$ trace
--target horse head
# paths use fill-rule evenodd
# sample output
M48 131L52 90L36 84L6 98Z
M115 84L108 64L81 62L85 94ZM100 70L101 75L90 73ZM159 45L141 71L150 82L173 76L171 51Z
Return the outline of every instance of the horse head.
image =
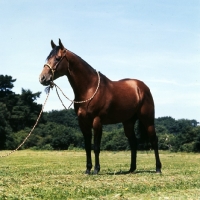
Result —
M51 51L46 60L47 61L39 77L39 80L41 84L46 86L50 84L51 84L52 81L64 75L66 75L65 73L64 66L67 64L69 64L69 62L66 56L67 52L60 39L59 38L59 46L56 46L52 39L51 41L52 51Z

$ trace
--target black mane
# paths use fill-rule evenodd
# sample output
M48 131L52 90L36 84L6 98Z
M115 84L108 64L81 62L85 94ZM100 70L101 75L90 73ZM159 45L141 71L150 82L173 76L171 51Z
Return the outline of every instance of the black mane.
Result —
M57 54L60 48L59 46L56 46L50 53L46 59L47 60L48 60L52 57Z

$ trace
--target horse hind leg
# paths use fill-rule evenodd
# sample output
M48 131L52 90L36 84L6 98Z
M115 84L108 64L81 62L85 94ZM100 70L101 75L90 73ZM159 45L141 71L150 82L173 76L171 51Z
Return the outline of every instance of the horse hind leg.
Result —
M123 122L124 130L125 134L128 139L131 150L131 163L129 172L131 173L135 171L136 169L136 165L137 149L137 139L135 135L134 128L135 123L136 119L134 118L133 120L131 117L131 119L125 122Z
M149 120L145 120L146 123L140 121L140 126L144 126L142 128L144 131L140 134L147 134L147 137L145 135L144 138L149 138L147 139L149 140L145 142L150 142L152 147L154 150L155 157L156 163L156 173L161 173L161 169L162 165L159 157L158 146L158 139L156 135L155 128L154 124L152 122L151 125L148 125L147 121Z
M148 134L151 145L154 150L156 162L156 173L161 173L161 166L162 168L161 162L159 157L158 146L158 138L157 138L154 125L150 125L152 126L148 126L147 129Z

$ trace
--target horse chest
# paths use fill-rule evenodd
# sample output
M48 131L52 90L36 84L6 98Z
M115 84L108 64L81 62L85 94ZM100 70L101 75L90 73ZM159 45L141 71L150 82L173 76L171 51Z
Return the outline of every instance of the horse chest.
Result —
M76 110L78 111L76 112L79 119L84 119L84 120L92 118L89 116L92 116L92 112L89 112L89 110L85 108L80 107Z
M78 118L86 117L86 110L81 108L78 108L77 113Z

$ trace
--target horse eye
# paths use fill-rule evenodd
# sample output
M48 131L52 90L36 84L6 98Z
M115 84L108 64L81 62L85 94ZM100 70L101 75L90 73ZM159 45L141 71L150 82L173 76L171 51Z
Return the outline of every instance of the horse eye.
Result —
M61 57L55 57L56 61L59 61Z

